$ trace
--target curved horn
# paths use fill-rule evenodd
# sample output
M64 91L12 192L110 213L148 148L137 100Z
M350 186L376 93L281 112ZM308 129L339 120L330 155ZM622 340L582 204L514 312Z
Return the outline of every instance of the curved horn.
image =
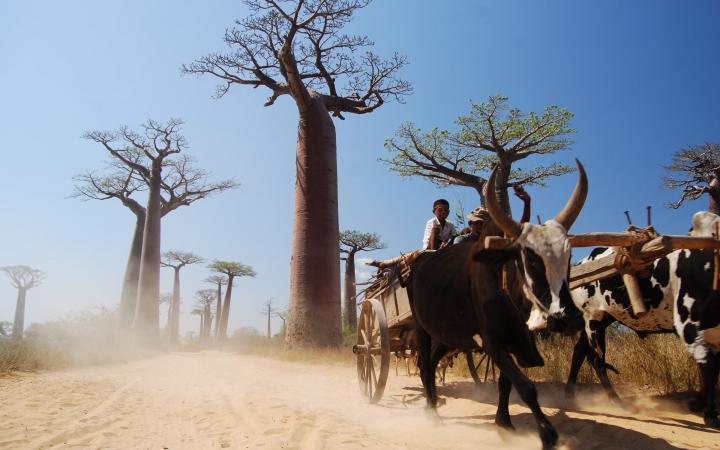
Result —
M576 159L576 163L578 170L578 180L571 196L562 210L555 216L554 220L564 226L566 230L569 230L579 214L584 204L588 190L588 182L586 173L581 163Z
M510 237L515 238L520 235L521 229L520 225L505 213L500 207L497 200L495 187L496 181L497 165L491 173L484 187L484 196L486 200L486 206L491 219Z

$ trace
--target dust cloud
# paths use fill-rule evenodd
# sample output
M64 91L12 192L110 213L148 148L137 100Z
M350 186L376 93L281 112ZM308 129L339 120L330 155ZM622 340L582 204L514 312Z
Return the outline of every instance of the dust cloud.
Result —
M316 360L304 362L242 354L206 350L191 352L172 352L121 363L51 372L18 374L0 379L3 407L0 423L0 448L140 448L199 449L222 448L310 449L360 448L405 449L539 449L541 445L531 413L513 393L510 410L516 433L502 432L493 424L497 394L493 384L476 387L469 379L449 376L447 385L437 388L445 402L436 415L426 413L419 378L390 373L385 394L378 405L370 405L359 393L353 359L328 363ZM571 405L563 398L561 386L539 384L540 403L562 438L561 449L656 449L716 447L720 433L704 429L700 418L686 411L670 411L639 400L631 403L637 411L609 404L603 393L582 395Z

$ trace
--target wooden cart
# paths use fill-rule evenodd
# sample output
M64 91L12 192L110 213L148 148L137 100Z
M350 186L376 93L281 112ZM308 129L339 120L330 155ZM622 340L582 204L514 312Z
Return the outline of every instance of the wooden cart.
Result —
M376 403L382 398L389 373L390 355L396 352L404 351L402 337L406 332L415 328L407 292L400 279L406 280L410 269L406 263L379 271L371 285L364 291L365 299L362 303L357 325L357 341L352 350L357 356L357 373L361 393L369 399L370 403ZM482 364L486 364L484 382L488 380L488 372L492 369L493 381L495 377L495 371L485 354L480 352L466 352L465 356L471 376L476 383L481 383L481 378L478 373Z

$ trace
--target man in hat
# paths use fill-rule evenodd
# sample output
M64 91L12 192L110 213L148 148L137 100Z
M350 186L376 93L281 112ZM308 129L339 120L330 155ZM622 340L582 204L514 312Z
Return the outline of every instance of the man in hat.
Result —
M477 207L470 212L466 217L468 220L469 232L458 236L454 239L453 244L458 244L464 242L477 240L481 233L485 225L491 221L489 214L485 208L481 207ZM514 194L524 202L523 215L520 222L528 222L530 215L530 204L531 200L529 195L520 184L513 186Z

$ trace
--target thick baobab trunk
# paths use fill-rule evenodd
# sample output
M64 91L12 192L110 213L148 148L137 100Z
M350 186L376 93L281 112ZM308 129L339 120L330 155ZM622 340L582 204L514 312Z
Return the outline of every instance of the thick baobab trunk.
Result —
M499 205L508 215L511 215L511 211L507 189L508 182L510 173L510 165L501 164L496 179L496 185L495 187Z
M225 296L224 304L222 308L222 314L221 319L219 322L219 333L218 338L221 342L227 340L227 333L229 316L230 304L231 300L232 290L233 277L229 275L228 280L228 284L226 289Z
M168 320L170 335L171 340L176 341L179 339L179 318L180 296L180 279L179 275L180 271L180 267L174 267L174 278L173 289L170 312Z
M350 251L347 256L345 265L344 284L344 292L345 320L347 325L350 330L355 330L357 321L356 290L355 281L355 263L354 259L355 253Z
M217 288L217 303L215 319L216 324L215 327L215 339L218 340L220 335L220 325L222 314L222 294L221 285L222 284L218 283Z
M296 175L293 234L291 257L290 300L286 337L286 345L290 348L298 347L339 346L341 342L341 315L340 294L338 202L337 186L336 138L334 125L321 98L313 94L308 108L300 113L296 151Z
M25 312L26 294L27 290L23 288L19 288L18 293L14 320L13 327L12 337L15 339L20 339L23 337L24 329L24 320Z
M161 233L161 215L160 187L161 176L159 162L156 168L153 164L153 176L150 185L141 258L137 300L134 320L132 325L132 329L155 332L159 329L159 278L161 253L160 249Z
M708 194L709 198L708 211L718 215L720 215L720 182L716 174L711 181L708 186Z
M144 212L142 213L136 213L136 223L125 272L124 276L119 309L119 326L122 328L129 328L132 324L134 317L136 305L138 286L138 281L140 270L140 263L142 251L144 226L146 216Z

